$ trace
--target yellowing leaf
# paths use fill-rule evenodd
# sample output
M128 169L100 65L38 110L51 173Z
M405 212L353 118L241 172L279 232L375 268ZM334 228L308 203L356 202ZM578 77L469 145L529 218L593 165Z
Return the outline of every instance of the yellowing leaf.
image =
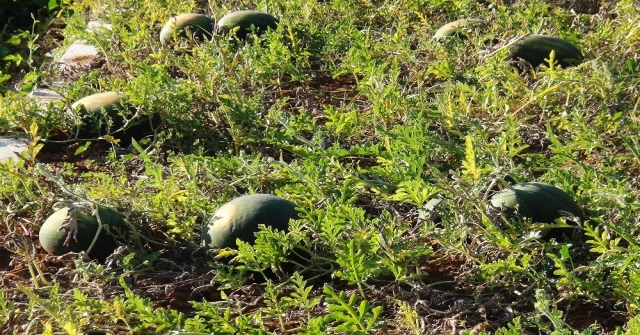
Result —
M32 122L32 124L30 126L30 136L31 134L34 138L37 135L39 127L38 126L36 122Z
M77 326L73 323L68 321L64 324L63 328L67 333L68 334L79 334L79 331Z
M238 253L238 251L231 249L222 249L218 251L218 254L214 257L217 259L228 258L226 257L236 256Z
M105 135L103 138L108 142L117 145L120 141L120 139L117 139L111 135Z
M477 166L475 150L473 144L471 137L468 134L465 138L466 145L465 158L462 163L463 169L463 174L470 177L474 182L478 180L480 176L480 170Z
M47 322L45 325L45 328L42 334L45 335L54 335L53 329L51 323Z

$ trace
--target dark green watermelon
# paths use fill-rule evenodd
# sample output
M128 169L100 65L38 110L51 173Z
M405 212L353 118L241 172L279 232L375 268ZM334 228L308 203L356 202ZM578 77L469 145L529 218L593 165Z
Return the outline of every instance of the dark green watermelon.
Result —
M555 50L555 60L563 67L567 67L579 64L583 61L583 56L579 48L565 40L555 37L543 35L531 34L520 39L511 46L510 53L510 57L514 59L520 58L525 60L530 63L533 67L537 67L542 64L549 65L544 59L549 59L551 51Z
M226 35L235 30L235 36L240 39L245 39L247 35L253 31L254 33L259 34L263 33L269 29L276 29L280 20L270 14L252 10L242 10L229 13L223 16L216 24L216 32L222 35Z
M517 212L518 216L531 218L534 223L552 223L557 219L563 216L562 212L568 212L579 218L583 218L583 212L572 197L562 190L552 185L538 182L527 182L511 186L512 189L505 189L492 196L489 203L496 208L504 208L507 215L513 215Z
M219 208L210 218L203 234L203 244L210 248L237 248L236 239L249 243L255 243L255 233L259 231L259 225L262 224L275 229L287 231L290 220L299 218L295 204L278 196L267 194L254 194L240 197L228 202Z
M188 36L187 31L188 29L194 38L202 38L207 40L211 39L214 29L214 20L208 16L196 13L185 13L173 17L166 22L160 33L160 41L162 45L165 45L174 42L174 36L180 37L184 37Z
M116 138L125 140L125 144L132 137L140 139L153 133L153 128L158 126L161 120L158 114L150 116L144 115L140 115L126 123L126 120L132 118L135 114L135 108L130 104L119 94L115 92L109 91L91 95L83 98L73 103L71 107L74 111L78 110L80 114L80 123L75 125L71 131L71 137L76 136L81 139L91 139L100 137L110 133ZM115 133L112 133L120 129L126 124L127 126L126 130Z
M69 205L55 212L49 216L40 229L39 236L40 245L50 254L57 256L70 252L77 252L86 251L91 244L98 229L98 222L96 217L91 214L90 210L74 205ZM126 245L130 231L121 215L109 209L100 207L98 211L102 223L108 226L103 228L93 248L88 254L90 258L104 261L118 246L118 241ZM77 236L77 241L71 238L68 245L64 245L68 234L68 229L59 229L59 227L70 220L75 211L78 229Z

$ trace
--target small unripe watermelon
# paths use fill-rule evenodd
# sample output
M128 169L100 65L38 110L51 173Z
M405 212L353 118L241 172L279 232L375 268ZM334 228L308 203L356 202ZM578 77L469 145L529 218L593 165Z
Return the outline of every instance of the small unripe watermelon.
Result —
M268 30L269 28L276 29L280 20L269 14L253 10L241 10L226 14L216 23L216 32L220 34L225 35L237 28L236 35L239 39L245 39L248 34L254 29L254 33L260 34Z
M521 58L530 63L533 67L537 67L542 64L549 65L544 59L549 59L551 51L555 50L555 60L563 67L567 67L581 63L583 59L580 49L568 41L555 37L543 35L531 34L515 42L511 47L510 54L511 58Z
M552 185L538 182L527 182L511 186L512 189L505 189L492 196L490 200L491 205L496 208L505 208L505 213L511 215L515 212L516 208L519 216L531 218L534 223L553 223L554 220L564 216L561 211L568 212L577 217L582 218L583 214L581 209L572 197L562 190Z
M40 245L50 254L57 256L70 252L77 252L86 251L91 244L98 229L99 225L96 217L87 209L72 205L69 205L55 212L50 216L46 220L40 229L39 236ZM90 258L104 261L118 246L117 240L125 244L129 235L129 229L121 215L109 209L100 207L98 211L102 223L107 226L103 227L99 236L94 246L88 255ZM71 237L67 246L65 243L69 230L64 228L59 230L60 226L70 221L74 214L76 218L78 230L77 235L77 241Z
M279 230L288 231L289 220L299 218L294 203L278 196L267 194L254 194L244 196L231 200L216 210L208 222L203 235L203 244L210 248L237 248L236 240L239 239L244 242L255 243L255 233L259 231L260 224Z
M447 37L466 38L468 37L464 32L478 27L488 23L484 20L478 19L462 19L460 20L454 21L446 24L437 30L434 35L434 38L438 39Z
M188 36L186 31L189 30L194 37L210 39L214 30L214 20L206 15L195 13L185 13L173 17L167 21L161 30L160 35L160 41L163 46L174 41L174 36L180 37L184 37Z

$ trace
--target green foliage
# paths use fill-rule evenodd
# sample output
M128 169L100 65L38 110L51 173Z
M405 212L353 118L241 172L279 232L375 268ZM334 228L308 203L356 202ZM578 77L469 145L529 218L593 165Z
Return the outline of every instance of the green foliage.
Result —
M67 5L67 1L45 0L1 0L0 5L0 84L11 79L16 72L27 71L28 73L20 75L22 92L28 93L42 81L40 66L43 62L42 56L37 51L40 47L38 43L38 34L44 29L42 23L55 14L59 13ZM5 94L8 90L3 84L0 88L0 93Z
M147 329L152 329L157 332L164 332L172 330L179 330L185 315L175 310L170 310L162 308L158 309L154 307L148 299L144 299L134 294L126 284L122 278L119 282L124 289L124 297L119 297L114 300L113 307L118 311L124 312L122 315L115 314L116 317L126 322L126 320L136 320L138 325L133 327L132 331L141 331Z
M505 335L519 335L523 333L523 331L521 323L521 317L515 317L509 324L506 328L501 328L496 331L496 334Z
M532 331L554 334L593 334L617 327L614 334L637 334L640 305L640 273L638 213L640 158L638 92L639 9L635 1L600 2L498 1L445 0L399 1L203 1L73 0L38 2L49 9L21 31L2 32L0 80L6 87L0 100L0 132L4 135L24 134L33 141L19 159L0 163L0 237L12 260L4 265L16 287L0 287L0 318L9 333L90 333L94 331L191 334L470 333L525 334ZM106 264L44 257L31 241L53 206L71 196L118 208L141 237ZM297 203L300 216L287 232L260 229L255 244L240 243L238 250L199 251L203 225L217 207L238 196L255 193L272 193ZM508 185L492 182L508 173L521 182L547 182L567 191L587 214L570 240L543 235L544 227L495 215L485 200ZM114 141L59 142L73 118L67 112L69 103L89 94L111 90L128 97L140 115L158 114L162 119L153 136L126 143ZM168 18L180 13L198 12L215 18L244 7L271 13L281 20L277 29L240 43L218 36L205 43L186 43L175 48L162 47L157 34ZM530 32L560 37L583 49L586 61L572 68L558 67L557 53L545 54L546 62L535 71L507 61L510 43ZM81 38L96 46L102 55L95 67L66 73L50 63L47 46L70 43ZM485 18L489 23L463 40L437 41L431 36L443 23L463 18ZM28 94L34 87L55 87L65 100L41 106ZM432 216L425 216L423 206L437 196L447 199ZM110 24L112 29L88 30L88 16ZM590 327L575 321L585 311L598 316ZM46 25L53 12L64 24ZM190 300L191 310L179 304Z
M326 320L336 322L337 325L333 328L333 332L352 334L366 334L375 329L380 328L380 323L378 319L383 310L383 306L378 306L371 308L368 302L364 300L357 304L357 294L352 294L348 296L345 292L336 293L330 286L324 286L323 293L327 295L328 309L330 314L325 317Z
M291 297L282 298L287 302L293 305L301 307L307 314L307 319L310 320L312 319L311 314L312 309L321 301L321 298L316 296L310 296L313 287L307 285L307 281L303 280L303 278L300 274L296 272L292 277L292 281L295 286L295 291L291 293Z
M150 254L147 254L143 252L133 252L125 256L122 260L122 267L125 272L140 272L152 270L155 262L161 254L161 251L157 251Z
M337 263L339 264L342 270L336 271L336 276L342 279L346 280L350 283L358 285L363 295L362 284L370 277L377 275L380 269L377 265L377 259L370 256L375 255L377 247L369 241L358 238L350 239L345 248L336 250Z
M625 334L626 335L634 334L639 331L640 331L640 316L636 315L630 320L629 321L626 326L627 328Z
M0 292L0 320L4 323L6 323L11 316L12 311L13 313L14 307L14 303L11 301L7 300L7 299L4 292Z
M280 266L278 265L284 261L291 250L300 243L301 236L292 234L288 234L283 231L274 230L272 227L267 227L260 225L261 230L256 233L256 240L254 245L238 240L238 252L236 259L240 264L237 268L241 270L256 271L261 272L268 268Z
M573 334L588 335L595 334L597 327L596 325L592 325L581 331L576 331L566 324L563 319L563 313L555 307L548 294L544 290L540 289L535 291L536 301L534 305L537 311L543 316L549 319L553 325L550 334L557 335L567 334L568 335Z

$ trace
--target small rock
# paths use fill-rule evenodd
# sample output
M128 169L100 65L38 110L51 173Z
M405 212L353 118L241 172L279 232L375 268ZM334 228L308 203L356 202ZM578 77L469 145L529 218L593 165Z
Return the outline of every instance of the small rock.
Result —
M30 96L31 97L36 99L38 103L45 105L50 102L52 102L60 100L63 98L61 95L54 91L49 89L41 88L36 88L29 94Z
M97 33L101 33L105 32L105 30L109 31L112 30L112 25L108 23L104 23L99 21L93 20L92 20L87 23L87 31Z
M90 44L85 40L78 40L73 43L65 52L58 61L58 66L60 70L71 70L81 68L90 68L92 63L100 54L99 49Z
M24 138L14 137L8 137L4 138L0 138L0 162L4 162L11 158L18 159L17 153L21 153L27 149L28 140Z

